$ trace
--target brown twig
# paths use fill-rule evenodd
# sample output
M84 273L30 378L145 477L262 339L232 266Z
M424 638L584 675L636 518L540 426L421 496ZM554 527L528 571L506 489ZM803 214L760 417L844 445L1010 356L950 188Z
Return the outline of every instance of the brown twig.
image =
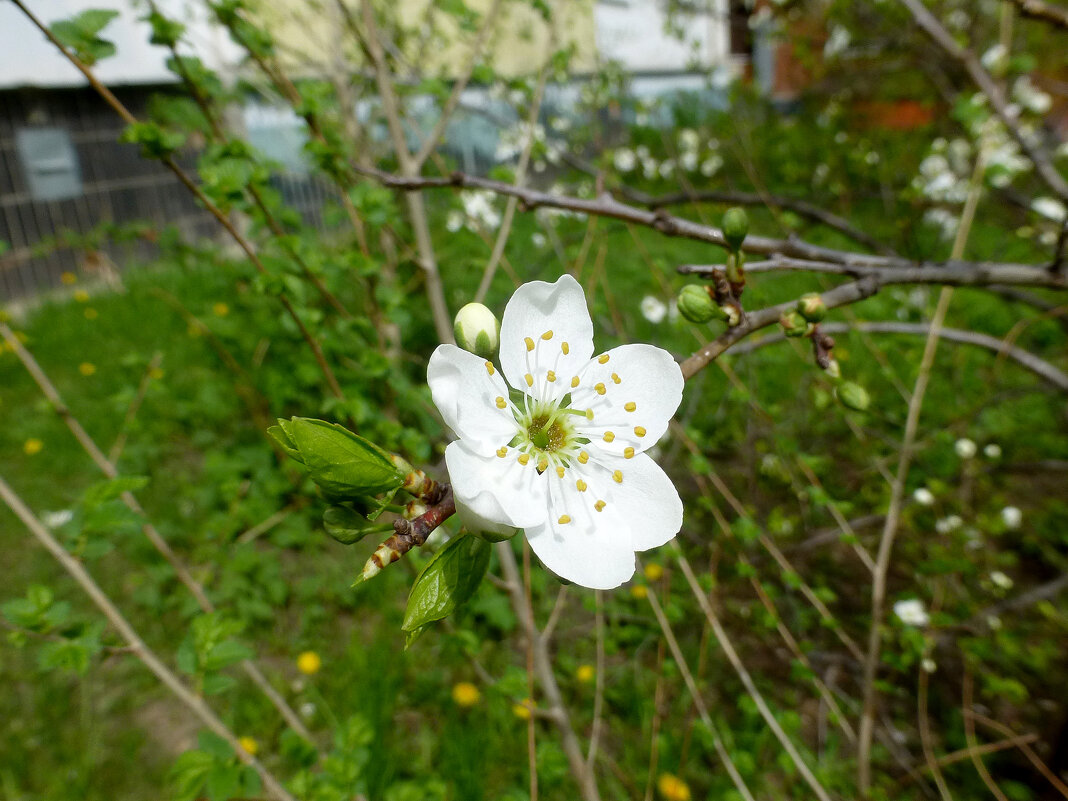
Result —
M1018 9L1022 16L1044 21L1063 28L1068 28L1068 9L1051 5L1041 0L1011 0Z

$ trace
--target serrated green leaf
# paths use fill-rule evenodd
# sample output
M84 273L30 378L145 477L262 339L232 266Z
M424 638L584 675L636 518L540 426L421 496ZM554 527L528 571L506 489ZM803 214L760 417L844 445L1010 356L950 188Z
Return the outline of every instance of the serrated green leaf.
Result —
M428 563L416 579L408 599L402 630L406 632L415 632L420 628L447 616L472 596L481 582L489 565L491 550L489 543L476 536L465 534L449 541Z
M324 421L305 418L293 418L287 422L279 421L284 433L299 453L298 460L305 464L313 481L328 495L340 498L352 498L365 497L398 489L405 478L387 453L377 446L340 426Z
M127 491L134 492L146 486L149 480L147 477L118 477L113 479L93 485L82 495L82 504L88 510L95 509L103 504L118 498Z

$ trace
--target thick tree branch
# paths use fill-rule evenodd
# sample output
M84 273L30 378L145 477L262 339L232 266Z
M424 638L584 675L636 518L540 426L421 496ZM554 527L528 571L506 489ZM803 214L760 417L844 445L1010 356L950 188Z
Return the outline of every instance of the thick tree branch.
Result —
M1068 8L1054 6L1040 0L1012 0L1022 16L1044 21L1068 29Z

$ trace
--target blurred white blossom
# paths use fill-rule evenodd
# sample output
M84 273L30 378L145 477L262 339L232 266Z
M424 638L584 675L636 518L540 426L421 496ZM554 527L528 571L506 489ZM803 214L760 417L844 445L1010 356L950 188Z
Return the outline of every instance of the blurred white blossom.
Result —
M70 510L57 510L59 511L46 512L41 515L41 520L49 529L57 529L70 522L73 518L73 512Z
M961 459L968 460L973 458L977 452L977 448L976 444L973 440L966 438L960 438L955 442L954 449L956 453Z
M940 534L948 534L958 529L963 525L963 521L961 517L954 514L938 520L935 524L935 529Z
M992 583L1001 589L1008 590L1012 588L1014 584L1013 580L1002 571L994 571L990 573L989 577Z
M668 313L668 307L662 300L650 295L646 295L642 300L640 306L640 310L643 317L651 323L658 324L662 322Z
M620 148L613 153L613 164L616 169L621 172L629 172L634 169L636 162L635 152L627 148Z
M1068 212L1064 204L1060 200L1049 197L1040 197L1033 200L1031 206L1032 210L1038 214L1051 220L1058 222L1062 221Z
M923 506L932 506L935 502L935 497L931 491L925 487L920 487L915 490L913 494L913 500L917 503Z
M907 599L895 603L893 609L895 614L904 624L912 626L926 626L929 622L929 617L924 606L923 602L918 599Z
M990 443L984 447L984 453L987 458L994 460L1001 458L1002 452L1001 446L995 443Z
M1018 507L1012 506L1007 506L1002 509L1001 513L1001 517L1004 524L1008 529L1016 529L1020 527L1022 523L1022 512Z

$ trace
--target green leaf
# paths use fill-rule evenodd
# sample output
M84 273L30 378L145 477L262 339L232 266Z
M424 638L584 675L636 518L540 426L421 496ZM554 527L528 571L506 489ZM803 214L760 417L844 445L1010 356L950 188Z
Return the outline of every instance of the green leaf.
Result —
M402 628L404 632L412 632L432 622L446 617L471 597L481 583L489 564L491 549L486 541L476 536L465 534L449 541L428 563L418 576L409 596Z
M377 446L340 426L325 421L303 418L294 418L289 421L278 420L286 440L278 439L287 450L289 442L298 453L294 458L306 465L313 480L328 495L341 498L358 498L395 490L403 484L404 476L393 462L389 454Z
M215 758L210 754L203 751L193 750L181 754L172 767L170 773L170 780L174 787L174 801L192 801L199 796L207 775L215 763Z
M330 506L324 513L323 520L325 529L332 538L341 543L347 545L357 542L369 534L392 531L393 526L377 525L355 511L345 506Z
M50 27L53 34L64 46L73 51L78 58L90 66L103 59L113 55L117 51L114 44L97 36L111 21L119 15L119 11L99 9L88 9L68 20L55 21Z
M98 483L90 487L82 496L82 504L88 510L94 509L108 502L118 498L127 491L134 492L146 486L149 481L147 477L118 477L107 481Z
M206 671L216 671L228 666L252 657L252 650L235 640L225 640L212 647L202 661L201 668Z
M220 694L229 690L238 684L235 678L225 674L216 673L204 677L202 688L204 695L210 696Z

